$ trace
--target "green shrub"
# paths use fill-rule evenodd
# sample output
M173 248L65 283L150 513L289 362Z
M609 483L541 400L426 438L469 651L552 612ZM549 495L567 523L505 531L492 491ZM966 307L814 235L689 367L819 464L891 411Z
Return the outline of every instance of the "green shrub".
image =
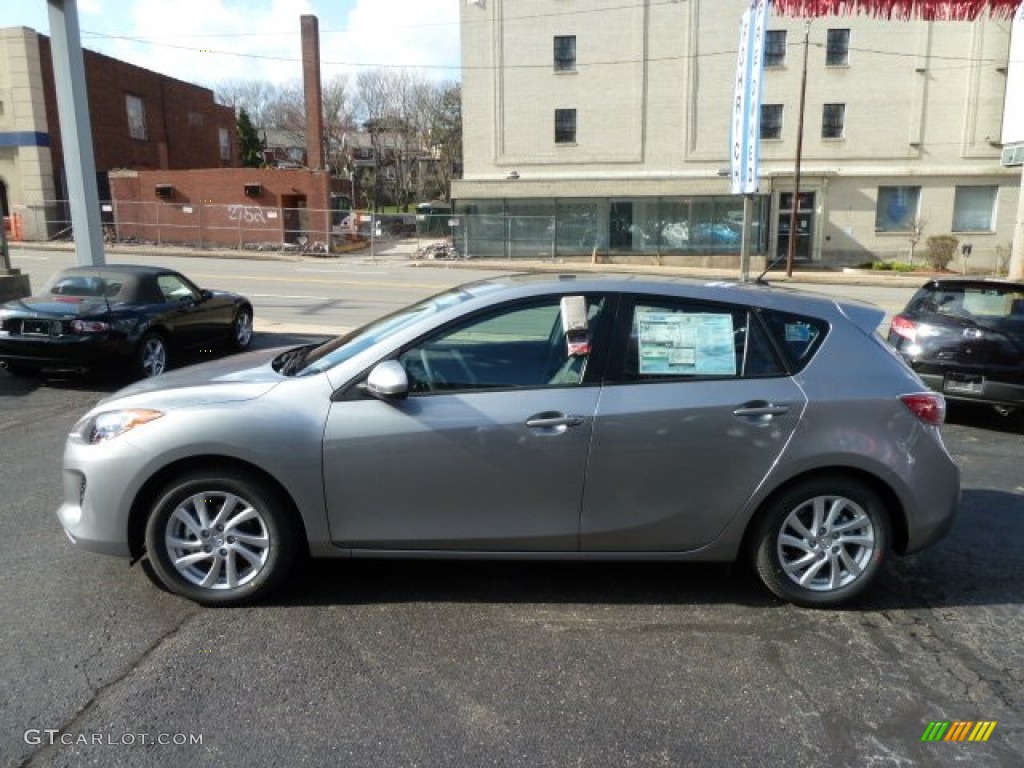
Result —
M929 236L926 241L927 247L925 258L929 266L936 271L944 271L953 259L960 241L951 235Z
M885 261L876 261L871 264L871 269L878 271L888 271L892 269L892 263Z

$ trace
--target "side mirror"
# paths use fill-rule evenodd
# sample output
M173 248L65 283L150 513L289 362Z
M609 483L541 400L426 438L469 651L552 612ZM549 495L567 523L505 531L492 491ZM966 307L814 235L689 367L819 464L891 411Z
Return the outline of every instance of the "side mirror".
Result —
M366 382L366 390L374 397L384 400L403 399L408 395L409 389L408 377L404 368L398 361L388 360L380 363L371 370Z
M200 289L201 300L209 300L213 295L212 291L205 289Z

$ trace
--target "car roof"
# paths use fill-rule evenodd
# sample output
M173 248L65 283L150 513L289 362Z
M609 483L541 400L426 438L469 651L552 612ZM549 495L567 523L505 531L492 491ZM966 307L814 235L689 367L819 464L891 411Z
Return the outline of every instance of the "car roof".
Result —
M974 277L943 277L941 278L933 278L923 285L922 289L936 289L940 290L952 288L998 286L1015 290L1024 290L1024 282L1012 281L1004 278Z
M481 299L493 300L497 298L511 299L545 293L565 293L569 285L581 293L605 291L672 296L744 305L810 315L832 320L842 315L864 329L872 329L880 323L885 312L873 304L855 299L834 297L756 281L744 282L729 280L703 280L698 278L627 273L568 273L532 273L503 275L463 285L456 288Z
M176 272L169 268L146 265L122 264L107 264L109 265L87 266L81 265L61 270L60 274L82 274L102 276L115 274L120 275L132 275L137 276L156 275Z

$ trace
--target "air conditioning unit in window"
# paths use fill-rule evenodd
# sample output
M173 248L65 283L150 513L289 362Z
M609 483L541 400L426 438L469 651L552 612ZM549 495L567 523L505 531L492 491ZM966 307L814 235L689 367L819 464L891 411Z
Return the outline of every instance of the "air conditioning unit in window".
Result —
M1004 146L1001 153L1001 165L1005 167L1019 166L1024 165L1024 144L1016 144Z

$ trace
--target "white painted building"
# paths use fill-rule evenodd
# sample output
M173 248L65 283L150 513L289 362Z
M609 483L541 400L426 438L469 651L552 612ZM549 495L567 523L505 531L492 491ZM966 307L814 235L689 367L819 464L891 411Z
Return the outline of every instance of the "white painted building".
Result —
M464 231L471 254L590 256L595 248L608 257L725 265L738 260L741 199L728 193L729 132L740 18L747 0L465 0L461 3L464 178L452 186L457 213L470 214ZM1010 21L944 22L892 21L847 16L814 18L809 27L797 252L799 261L832 266L862 263L878 258L908 260L914 229L922 230L916 258L920 259L928 236L951 234L972 247L968 268L991 271L1009 252L1020 190L1020 171L1000 164L1010 51ZM805 20L772 16L768 24L762 105L760 182L755 237L764 256L785 255L793 192Z

